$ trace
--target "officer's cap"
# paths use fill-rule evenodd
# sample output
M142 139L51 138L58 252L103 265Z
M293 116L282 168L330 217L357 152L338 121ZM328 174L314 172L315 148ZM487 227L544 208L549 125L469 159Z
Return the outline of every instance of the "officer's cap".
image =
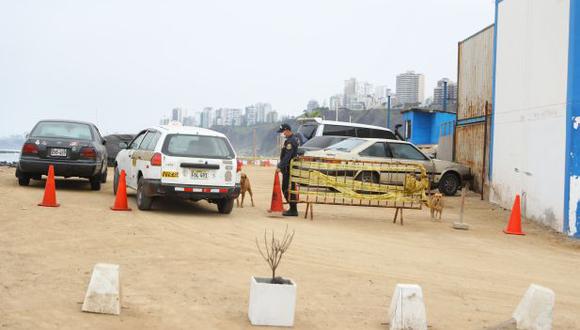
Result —
M284 123L282 124L281 124L277 132L280 133L286 130L290 130L290 131L292 130L290 125L289 125L285 123Z

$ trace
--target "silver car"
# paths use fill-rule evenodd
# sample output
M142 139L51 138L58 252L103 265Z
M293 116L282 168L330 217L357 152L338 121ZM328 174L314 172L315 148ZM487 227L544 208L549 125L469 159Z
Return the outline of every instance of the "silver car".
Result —
M375 162L387 162L418 163L423 165L426 169L431 181L432 187L437 187L440 192L448 196L455 195L458 189L468 181L472 179L470 168L457 163L429 158L411 143L404 141L382 139L362 138L349 138L325 149L316 151L307 151L303 156L331 158L342 160L353 160ZM362 171L355 174L355 179L375 183L382 182L392 184L402 184L403 179L388 173L368 172Z

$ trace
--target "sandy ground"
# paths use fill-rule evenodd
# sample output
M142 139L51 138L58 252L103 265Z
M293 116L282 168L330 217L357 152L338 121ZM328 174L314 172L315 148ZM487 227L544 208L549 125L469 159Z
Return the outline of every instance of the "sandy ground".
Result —
M423 287L430 329L479 329L508 319L530 283L538 283L556 291L554 329L580 329L580 244L525 222L526 236L511 236L501 233L510 213L479 200L479 195L468 195L466 221L472 226L470 231L455 231L449 225L457 219L459 197L447 198L443 222L430 222L427 210L405 212L405 226L391 224L394 210L355 207L315 206L315 220L269 218L265 211L269 206L273 168L247 167L246 171L251 178L255 194L256 207L236 208L229 217L217 214L215 205L168 200L157 202L152 212L137 211L132 191L129 200L133 212L111 212L113 200L111 179L100 192L92 192L84 181L57 181L57 197L62 206L58 208L36 207L43 194L43 182L35 182L29 187L19 187L11 169L0 167L0 328L15 329L169 329L245 329L251 327L247 318L249 280L252 275L269 275L268 267L258 253L254 241L266 229L282 230L287 225L297 233L278 273L296 280L298 287L295 329L386 329L388 305L396 283L417 283ZM93 265L99 262L116 263L121 266L122 296L122 314L117 316L82 313L80 309Z

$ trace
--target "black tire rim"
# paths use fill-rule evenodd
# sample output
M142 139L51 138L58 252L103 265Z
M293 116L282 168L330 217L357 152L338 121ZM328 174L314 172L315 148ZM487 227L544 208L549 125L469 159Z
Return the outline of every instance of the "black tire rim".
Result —
M443 183L443 186L446 192L451 193L457 189L457 181L455 177L446 177L446 178Z

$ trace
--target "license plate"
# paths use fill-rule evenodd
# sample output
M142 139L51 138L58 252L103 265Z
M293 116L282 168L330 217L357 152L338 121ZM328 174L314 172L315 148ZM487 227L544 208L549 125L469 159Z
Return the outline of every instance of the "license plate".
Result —
M50 151L50 156L62 157L66 157L67 155L67 150L62 148L51 148Z
M162 173L162 177L169 178L177 178L179 176L177 171L163 171Z
M192 179L206 180L209 179L209 171L205 170L192 170L192 171L191 175Z

